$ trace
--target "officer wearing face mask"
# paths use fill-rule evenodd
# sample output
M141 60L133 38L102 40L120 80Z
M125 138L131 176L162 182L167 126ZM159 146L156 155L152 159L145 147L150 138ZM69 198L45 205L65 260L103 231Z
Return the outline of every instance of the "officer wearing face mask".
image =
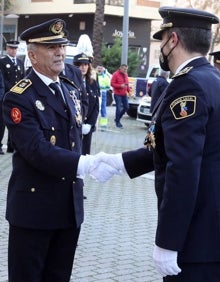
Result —
M155 39L161 40L161 50L160 63L162 68L166 71L170 70L174 75L172 80L155 105L152 114L152 123L147 133L145 144L146 148L126 152L119 154L103 154L101 160L133 178L150 171L155 170L155 188L158 199L158 219L153 257L156 268L163 278L163 282L220 282L220 175L219 171L220 163L220 136L218 132L220 117L220 97L219 93L220 85L219 71L209 63L206 57L210 47L212 34L211 28L213 24L219 24L219 18L208 12L192 9L169 7L160 7L159 12L163 20L160 30L153 35Z

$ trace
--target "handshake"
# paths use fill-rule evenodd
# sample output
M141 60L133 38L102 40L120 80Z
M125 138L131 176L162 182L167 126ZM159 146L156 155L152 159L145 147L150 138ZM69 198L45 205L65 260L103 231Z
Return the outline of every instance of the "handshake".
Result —
M87 155L85 156L81 155L78 165L77 176L79 178L84 178L86 174L88 174L94 179L97 181L101 182L105 182L112 178L115 175L120 175L125 172L126 172L124 165L124 164L121 153L115 154L107 154L103 152L101 152L95 155Z

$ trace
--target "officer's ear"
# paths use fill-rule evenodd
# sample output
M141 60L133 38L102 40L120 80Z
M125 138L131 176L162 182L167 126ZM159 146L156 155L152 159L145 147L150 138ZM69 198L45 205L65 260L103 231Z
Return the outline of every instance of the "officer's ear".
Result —
M32 64L32 65L36 64L37 60L37 57L34 51L30 50L29 49L28 54L29 58Z

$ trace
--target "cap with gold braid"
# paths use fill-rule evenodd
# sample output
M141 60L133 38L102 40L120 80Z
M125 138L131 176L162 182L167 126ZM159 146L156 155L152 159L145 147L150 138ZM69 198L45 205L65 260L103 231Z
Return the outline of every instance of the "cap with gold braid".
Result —
M38 25L32 27L26 30L21 33L20 38L25 41L26 41L27 44L31 43L50 44L67 44L68 42L67 35L67 31L65 30L66 24L64 20L60 19L53 19Z
M215 51L217 52L212 52L208 54L212 56L215 58L213 60L215 64L220 64L220 51Z
M195 9L186 8L168 7L159 7L159 12L163 20L163 22L161 25L160 30L153 35L153 38L156 39L160 40L162 39L162 35L164 31L170 28L180 27L185 28L183 27L192 28L197 28L209 30L211 29L211 25L219 23L219 18L212 14L211 13Z
M89 57L84 53L80 53L82 54L79 54L75 56L74 57L74 64L77 64L75 65L82 63L87 63L87 64L91 63L91 61Z

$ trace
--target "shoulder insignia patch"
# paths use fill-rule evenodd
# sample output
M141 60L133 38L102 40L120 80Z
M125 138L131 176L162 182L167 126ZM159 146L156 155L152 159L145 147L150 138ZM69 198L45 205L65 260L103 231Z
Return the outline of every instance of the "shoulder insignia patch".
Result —
M196 96L188 95L187 96L183 96L175 100L170 104L170 108L175 119L178 120L186 118L191 116L195 114L196 106Z
M185 68L178 73L172 76L172 79L186 74L192 69L194 68L192 67L187 67Z
M10 89L10 91L18 94L22 94L28 87L31 87L29 86L33 84L32 83L30 79L23 79L21 80L15 85Z

